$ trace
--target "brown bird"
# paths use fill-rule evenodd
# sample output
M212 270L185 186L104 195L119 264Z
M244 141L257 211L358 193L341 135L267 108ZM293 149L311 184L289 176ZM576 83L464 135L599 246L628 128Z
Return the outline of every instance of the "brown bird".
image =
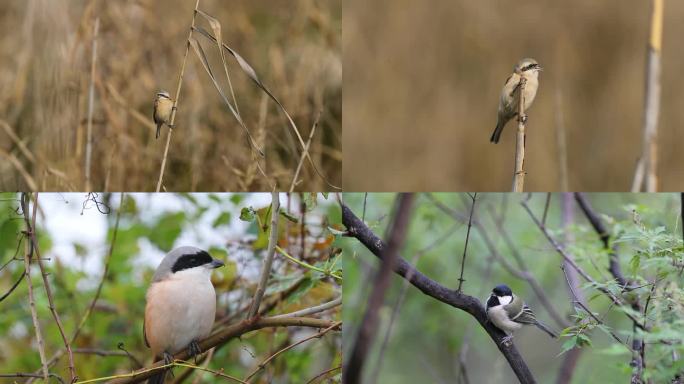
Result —
M154 111L153 115L154 121L157 126L156 135L157 139L160 135L160 130L163 124L168 124L170 119L173 106L173 101L167 91L160 91L156 96L154 104Z

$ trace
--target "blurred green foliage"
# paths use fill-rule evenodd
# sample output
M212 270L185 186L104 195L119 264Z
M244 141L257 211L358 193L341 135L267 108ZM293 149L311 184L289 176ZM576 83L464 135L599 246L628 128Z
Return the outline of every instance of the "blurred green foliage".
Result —
M624 275L638 288L624 293L608 271L608 253L582 212L572 200L571 219L564 224L561 213L562 199L574 197L552 194L545 224L556 241L562 243L580 266L596 280L596 284L582 283L578 291L586 297L588 306L604 324L599 324L580 308L574 306L560 265L562 259L520 204L527 194L477 194L474 220L481 224L501 257L518 266L498 227L498 221L512 239L515 248L555 308L569 326L558 341L531 326L516 332L515 343L539 382L555 382L567 349L582 347L578 364L574 371L573 382L623 383L630 381L632 356L627 347L611 338L609 330L630 345L634 337L633 324L623 313L629 313L648 326L645 331L637 330L636 336L647 341L644 377L659 383L668 382L683 369L684 339L684 254L679 196L672 194L591 194L585 195L608 228ZM465 360L470 382L516 382L512 371L490 338L470 315L427 296L409 285L402 296L406 281L395 275L383 308L377 308L381 321L370 353L364 378L370 380L373 369L379 369L377 383L458 382L459 355L467 348ZM430 278L452 289L457 287L471 201L467 194L420 194L415 202L408 235L401 255ZM565 328L554 322L527 282L510 274L487 248L480 230L472 226L464 273L464 293L484 300L494 285L505 283L526 300L539 319L558 331ZM345 323L343 351L349 354L372 287L378 260L355 239L344 237L336 243L343 248L345 277L343 316ZM358 217L362 216L365 202L365 222L382 238L396 194L352 194L344 194L345 201ZM635 312L628 306L615 307L596 287L605 287L625 300L639 299L642 312ZM542 218L547 194L532 194L529 204L537 218ZM384 355L379 361L380 349L396 303L402 299ZM448 208L449 214L438 207L435 200ZM647 301L649 309L644 317L643 310Z

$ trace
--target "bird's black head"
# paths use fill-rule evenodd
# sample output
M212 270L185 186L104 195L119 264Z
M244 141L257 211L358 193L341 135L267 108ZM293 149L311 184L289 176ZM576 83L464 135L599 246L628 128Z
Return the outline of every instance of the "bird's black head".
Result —
M512 290L508 286L504 284L500 284L495 287L492 291L495 295L500 297L505 296L511 296L512 294Z

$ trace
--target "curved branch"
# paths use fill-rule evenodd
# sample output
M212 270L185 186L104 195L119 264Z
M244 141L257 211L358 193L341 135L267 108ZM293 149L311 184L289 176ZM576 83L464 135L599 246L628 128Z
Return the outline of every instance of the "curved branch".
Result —
M226 343L232 339L243 335L249 332L260 329L270 327L282 327L295 326L319 328L327 328L337 323L333 321L310 318L294 317L292 318L261 318L253 321L247 320L241 322L227 327L205 339L199 343L200 350L205 351ZM156 368L164 366L164 361L162 360L142 369L134 371L130 376L120 379L111 381L112 384L126 384L139 383L155 374ZM187 360L191 357L186 349L174 355L174 360ZM340 329L339 324L336 330Z
M394 272L406 279L423 293L444 303L460 309L473 316L490 336L505 358L521 383L532 383L536 382L529 368L513 343L509 345L503 345L502 340L506 335L488 321L485 309L479 299L448 288L436 282L420 272L402 258L397 256ZM348 235L355 238L377 257L381 257L386 244L377 236L345 205L341 202L342 216L342 222L346 226Z

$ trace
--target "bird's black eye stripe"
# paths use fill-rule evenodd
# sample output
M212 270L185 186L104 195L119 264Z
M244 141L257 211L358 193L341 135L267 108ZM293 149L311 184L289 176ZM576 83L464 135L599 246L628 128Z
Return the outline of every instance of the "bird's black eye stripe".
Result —
M539 65L535 64L531 64L527 65L528 66L523 67L522 71L526 71L537 67Z
M183 270L207 264L212 262L212 257L205 251L201 251L193 254L186 254L178 258L178 259L174 264L172 268L173 273Z

